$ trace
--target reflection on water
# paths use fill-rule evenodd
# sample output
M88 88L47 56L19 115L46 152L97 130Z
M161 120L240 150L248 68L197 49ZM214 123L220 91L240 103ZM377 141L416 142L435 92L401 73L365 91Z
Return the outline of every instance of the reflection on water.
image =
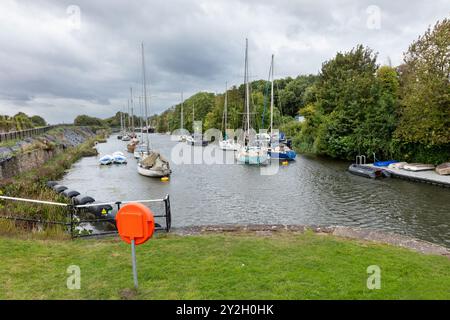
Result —
M76 163L64 178L62 184L94 197L98 201L135 200L153 198L161 198L170 193L171 200L173 227L229 223L342 225L378 229L407 235L450 246L450 189L395 179L373 180L349 174L346 170L349 163L311 157L301 156L287 166L280 166L278 175L261 175L258 167L242 165L208 165L204 164L176 165L171 160L172 175L169 183L141 176L136 171L136 160L127 152L128 165L98 166L98 157L85 158ZM176 143L170 140L170 136L153 134L149 136L153 147L169 158ZM126 152L126 144L112 135L108 142L97 147L101 155L118 151Z

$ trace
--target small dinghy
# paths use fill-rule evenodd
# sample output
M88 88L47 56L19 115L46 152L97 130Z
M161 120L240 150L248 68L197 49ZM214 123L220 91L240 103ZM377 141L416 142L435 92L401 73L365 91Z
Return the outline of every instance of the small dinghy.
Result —
M169 165L169 161L157 152L151 152L148 156L138 162L138 173L145 176L152 177L166 177L171 174L171 170Z
M113 161L113 157L110 155L105 155L103 156L99 159L100 166L101 165L108 165L112 163Z
M114 153L113 152L112 158L113 156L113 163L118 164L125 164L127 163L127 159L123 153L119 151L118 151Z
M391 176L389 172L385 170L379 168L356 164L351 164L348 169L350 173L368 178L372 178L372 179L384 177L389 177Z
M414 163L410 163L412 164L408 164L404 165L403 169L405 170L417 172L418 171L424 171L431 170L435 169L435 166L430 164Z
M405 162L395 162L397 163L392 163L388 165L388 168L391 169L403 169L403 167L409 163Z
M450 175L450 162L446 162L448 163L444 163L437 166L435 170L438 174L443 175Z
M394 160L390 160L386 161L378 161L374 162L374 166L381 167L388 167L392 164L398 163L398 161Z

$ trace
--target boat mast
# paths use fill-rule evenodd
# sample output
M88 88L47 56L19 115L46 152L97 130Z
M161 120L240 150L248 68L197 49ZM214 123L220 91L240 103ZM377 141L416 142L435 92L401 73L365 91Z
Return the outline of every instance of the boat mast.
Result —
M135 131L134 122L134 109L133 98L133 94L132 87L130 87L130 96L131 112L131 126L132 130L131 128L133 135Z
M195 115L195 103L193 103L193 114L192 118L193 116L192 123L192 130L194 133L194 129Z
M124 112L120 111L120 122L121 134L123 131L123 113Z
M228 92L227 85L227 81L226 83L225 97L224 106L224 138L227 139L227 132L226 134L227 126L227 90Z
M274 98L274 54L272 54L271 63L271 98L270 117L270 136L272 139L273 131L273 116Z
M139 100L140 114L140 120L139 118L140 123L141 139L143 139L143 111L142 100L142 96L139 96Z
M246 115L247 115L245 133L245 138L247 141L248 137L250 128L250 106L249 91L248 70L248 40L246 37L245 61L245 95Z
M181 92L181 128L179 129L183 129L184 127L184 120L183 107L184 101L183 96L183 92Z
M127 106L128 122L128 131L130 131L131 126L130 111L130 101L131 100L127 99Z
M144 51L144 45L142 41L141 45L142 51L142 64L143 84L143 89L144 103L145 113L146 133L146 142L147 152L149 155L149 141L148 132L149 128L148 119L147 97L146 80L145 66Z

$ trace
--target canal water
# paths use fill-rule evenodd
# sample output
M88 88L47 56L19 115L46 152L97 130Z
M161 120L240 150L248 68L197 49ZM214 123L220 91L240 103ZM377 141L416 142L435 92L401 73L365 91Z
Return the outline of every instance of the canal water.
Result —
M175 164L171 156L177 143L168 135L150 134L151 147L158 150L171 160L172 175L168 183L139 175L136 168L137 161L126 150L126 142L119 141L114 134L106 143L97 145L100 156L83 158L70 169L60 183L93 197L98 201L134 200L157 198L170 194L172 213L172 225L176 227L211 224L279 224L338 225L376 229L411 236L450 247L450 189L396 179L372 180L347 173L349 163L301 155L287 166L280 166L275 175L262 175L259 167L236 164ZM128 157L128 165L99 166L98 158L102 155L111 153L122 150ZM202 152L202 147L187 147Z

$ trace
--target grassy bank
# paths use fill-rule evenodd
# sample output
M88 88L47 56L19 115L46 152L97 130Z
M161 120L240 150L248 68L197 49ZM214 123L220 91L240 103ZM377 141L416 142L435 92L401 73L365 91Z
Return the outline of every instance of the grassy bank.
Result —
M246 234L221 235L217 234L192 236L160 235L137 248L138 267L140 288L137 292L131 289L133 285L131 270L130 247L116 239L63 241L35 241L0 237L0 299L119 299L123 298L144 299L333 299L450 299L450 260L445 257L424 255L399 248L309 233L299 234L282 233L271 236L261 236ZM69 290L66 286L67 276L66 269L71 265L78 265L81 270L81 290ZM378 265L381 269L381 290L368 290L366 284L368 276L366 270L369 265Z
M38 168L27 171L10 179L6 179L0 180L0 193L7 196L28 198L42 200L60 202L68 202L68 199L56 193L45 185L47 181L60 179L69 168L77 161L83 157L96 155L97 151L93 147L95 142L104 135L90 138L77 146L68 148L58 154ZM0 215L9 216L24 217L43 220L64 221L67 217L67 212L64 208L45 205L39 205L20 202L0 201ZM12 234L25 233L27 237L32 237L43 238L54 237L59 238L68 236L64 233L64 226L45 226L44 230L28 223L16 222L9 220L0 219L0 234Z

